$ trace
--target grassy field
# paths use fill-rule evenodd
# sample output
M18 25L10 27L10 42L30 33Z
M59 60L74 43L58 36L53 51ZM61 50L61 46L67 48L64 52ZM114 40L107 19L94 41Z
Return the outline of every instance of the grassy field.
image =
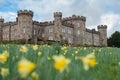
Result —
M41 46L33 45L0 45L0 80L120 80L120 48L105 48L107 47L102 48L82 47L70 47L54 45L49 46L47 45L39 45ZM57 64L61 66L62 67L56 66L55 68L55 63L57 66ZM63 60L62 63L61 63L58 61ZM57 59L54 57L57 56ZM61 56L62 58L59 57ZM90 56L90 60L89 58ZM91 59L92 57L92 61Z

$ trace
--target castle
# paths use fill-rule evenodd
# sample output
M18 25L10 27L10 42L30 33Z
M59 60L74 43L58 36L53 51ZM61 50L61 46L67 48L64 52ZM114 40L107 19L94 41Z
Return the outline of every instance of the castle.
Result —
M25 39L27 40L31 38L37 39L38 38L46 40L58 41L67 40L69 44L73 44L78 45L78 44L82 45L86 45L103 46L107 46L107 26L105 25L97 25L98 31L97 31L94 29L91 30L86 28L86 24L85 26L86 21L86 17L82 16L79 16L73 15L70 17L62 18L62 13L60 12L55 12L54 15L54 20L49 22L42 22L34 21L32 20L33 16L33 12L32 11L24 10L19 10L17 14L16 21L14 22L8 22L4 23L4 19L2 18L0 18L0 41L9 40L7 41L12 41L16 40Z

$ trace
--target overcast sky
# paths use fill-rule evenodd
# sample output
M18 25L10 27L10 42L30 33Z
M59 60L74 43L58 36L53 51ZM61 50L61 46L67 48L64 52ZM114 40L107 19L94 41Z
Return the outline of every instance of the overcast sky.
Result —
M5 18L6 23L8 21L15 21L15 19L17 15L17 11L20 10L25 10L23 9L32 10L34 12L34 16L33 19L44 22L42 21L48 21L53 20L53 13L58 11L63 13L63 17L68 17L74 14L81 16L85 16L87 19L86 23L86 27L91 29L92 28L96 28L98 24L99 25L102 25L100 24L106 25L108 26L107 33L108 38L115 30L120 31L120 0L0 0L0 16L4 18Z

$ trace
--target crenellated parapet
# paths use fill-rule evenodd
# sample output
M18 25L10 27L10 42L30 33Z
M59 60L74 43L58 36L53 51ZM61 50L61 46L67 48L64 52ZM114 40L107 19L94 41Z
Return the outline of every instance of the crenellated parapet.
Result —
M41 26L48 26L53 25L55 24L51 21L49 22L45 21L47 22L43 22L33 21L33 24Z
M18 16L21 15L28 15L33 17L33 12L29 10L30 11L26 10L19 10L18 12Z
M97 28L100 29L107 29L107 25L98 25Z
M71 15L73 16L71 17L69 17L63 18L63 21L67 21L74 20L79 20L86 21L86 17L82 16Z
M62 12L54 12L54 17L62 17Z
M47 26L54 25L54 22L50 21L51 22L40 22L40 25L43 26Z
M17 25L17 22L7 22L3 24L3 28L5 26L10 26Z
M37 21L33 21L33 24L35 25L39 25L41 24Z
M62 22L62 26L63 24L64 26L74 28L74 25L71 23L66 22Z
M99 31L97 31L94 29L90 30L92 29L87 29L86 27L86 32L92 33L95 34L99 34Z

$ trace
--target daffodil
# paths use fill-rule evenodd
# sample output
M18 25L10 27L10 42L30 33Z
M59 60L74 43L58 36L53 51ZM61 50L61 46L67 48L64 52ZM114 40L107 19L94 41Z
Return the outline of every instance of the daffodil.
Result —
M85 50L88 48L84 47L84 51Z
M3 55L8 57L9 55L9 53L6 49L3 53Z
M75 54L78 54L78 51L75 51Z
M41 56L43 54L40 52L38 52L38 56Z
M84 68L86 71L89 70L89 66L92 67L94 67L96 65L96 61L95 56L92 52L91 54L89 54L84 57L75 57L75 59L81 59L83 63Z
M61 49L62 51L63 49L63 51L67 49L66 45L65 47L64 45Z
M23 59L19 61L18 64L18 71L21 77L24 78L28 76L35 68L36 67L35 64L25 59Z
M53 56L54 62L55 60L54 67L54 68L61 72L63 72L64 69L67 68L67 67L70 62L70 60L65 58L64 56L60 55L58 56Z
M7 68L1 68L1 74L4 78L5 77L9 75L9 69Z
M33 50L38 50L38 45L31 46L33 47Z
M0 53L0 62L2 63L6 62L9 55L9 52L8 51L4 51L1 55Z
M36 72L32 72L31 76L32 78L32 80L39 80L39 76Z
M20 49L21 52L26 53L27 51L27 50L26 46L21 46Z

